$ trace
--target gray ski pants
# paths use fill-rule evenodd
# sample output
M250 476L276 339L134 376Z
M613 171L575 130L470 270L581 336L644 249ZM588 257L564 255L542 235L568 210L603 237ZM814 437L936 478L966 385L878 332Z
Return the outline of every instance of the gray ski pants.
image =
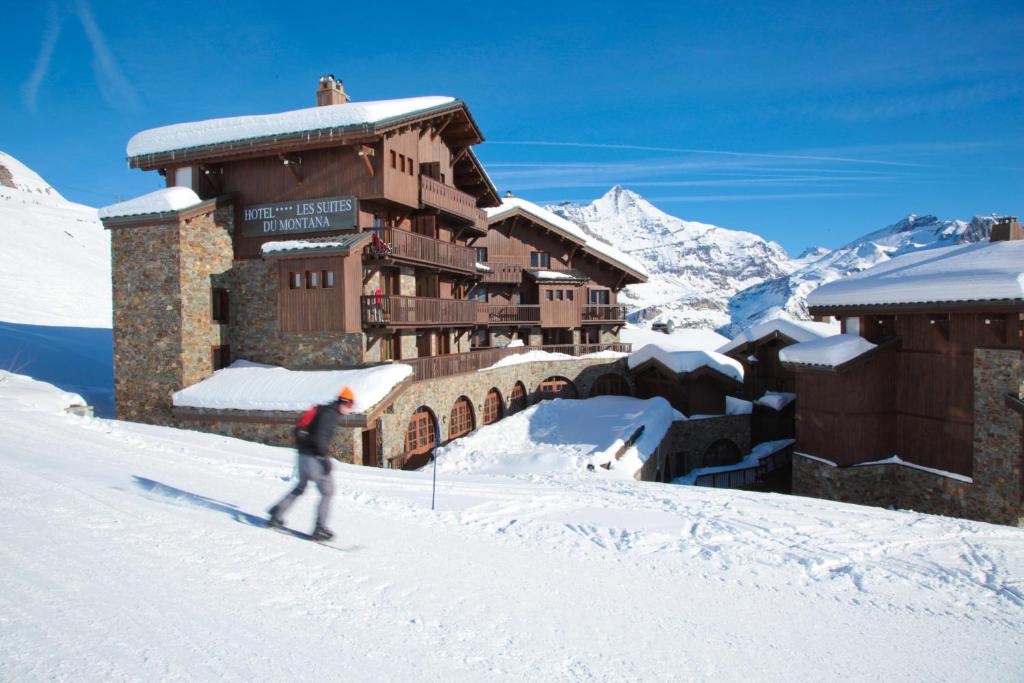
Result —
M317 517L317 526L326 527L330 501L334 493L334 486L324 458L300 453L298 457L299 480L297 485L277 504L277 516L282 517L299 496L303 494L309 481L314 481L321 495Z

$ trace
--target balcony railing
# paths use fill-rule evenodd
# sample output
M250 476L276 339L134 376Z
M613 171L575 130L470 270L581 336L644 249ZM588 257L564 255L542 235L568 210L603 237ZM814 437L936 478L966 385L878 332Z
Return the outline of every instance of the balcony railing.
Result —
M478 302L470 300L401 296L384 296L369 295L360 297L363 326L399 327L406 326L473 326L478 324Z
M589 304L583 306L582 315L582 323L624 322L626 318L626 309L624 305L597 305Z
M408 359L403 359L398 362L410 365L414 368L414 382L476 371L494 364L505 357L533 350L541 350L580 356L599 351L613 350L629 353L632 345L623 343L608 344L536 346L482 349L464 353Z
M469 273L476 272L476 253L474 249L457 244L446 242L423 235L389 227L375 229L378 239L373 241L363 253L372 259L391 260L421 264Z
M490 272L482 273L481 281L485 283L518 284L522 282L523 267L520 264L488 261L484 265L490 268Z
M476 200L473 196L459 190L434 179L429 176L420 174L420 199L421 203L470 222L479 229L486 231L487 227L486 214L476 206Z
M539 324L540 319L540 305L492 304L480 303L478 310L477 324L495 324L493 325L528 323Z

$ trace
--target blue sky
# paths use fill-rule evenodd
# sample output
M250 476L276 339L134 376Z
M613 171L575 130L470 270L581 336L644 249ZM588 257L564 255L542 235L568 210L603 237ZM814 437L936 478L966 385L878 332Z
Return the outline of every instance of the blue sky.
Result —
M439 94L466 100L488 140L478 151L498 187L539 202L591 201L616 183L632 188L672 215L760 233L795 253L814 243L834 247L913 212L950 218L992 213L1024 215L1024 6L1021 2L681 3L388 3L386 12L376 3L241 3L78 1L23 3L5 8L5 59L0 62L0 148L30 165L72 200L98 206L158 188L160 177L125 167L124 144L138 130L181 121L311 107L318 75L333 71L357 100Z

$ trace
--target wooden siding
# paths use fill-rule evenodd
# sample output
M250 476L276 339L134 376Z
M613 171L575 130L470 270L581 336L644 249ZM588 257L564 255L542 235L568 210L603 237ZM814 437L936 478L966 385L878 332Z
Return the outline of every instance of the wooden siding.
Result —
M279 262L278 296L279 324L282 332L320 331L336 331L344 329L344 289L342 274L342 258L329 258L290 259ZM334 274L334 287L324 288L321 281L316 289L306 288L305 278L307 273L316 273L319 281L322 271L328 271ZM302 287L293 289L291 285L292 273L298 273L303 282Z
M578 283L567 283L553 284L538 284L538 289L540 304L540 321L542 327L567 328L580 327L584 290ZM557 292L562 292L563 300L557 300ZM568 300L566 292L572 292L573 300ZM548 300L548 292L552 292L552 299Z
M657 366L650 365L638 368L634 378L637 398L648 399L657 396L665 398L676 409L688 416L697 414L712 415L725 415L726 395L734 388L723 379L708 375L696 375L688 377L679 377L668 374Z

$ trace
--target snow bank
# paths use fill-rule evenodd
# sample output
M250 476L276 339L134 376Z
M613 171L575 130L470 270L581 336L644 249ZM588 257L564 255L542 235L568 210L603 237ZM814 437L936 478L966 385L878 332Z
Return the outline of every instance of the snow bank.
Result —
M755 401L758 405L766 406L779 412L796 399L796 394L788 392L779 392L767 391L764 395Z
M186 209L201 203L201 199L191 188L183 187L171 187L158 190L127 201L116 203L99 209L99 218L103 219L162 213Z
M656 449L673 421L682 417L665 399L658 397L646 400L615 396L602 396L584 400L554 400L541 402L491 425L485 426L437 450L437 472L515 475L544 475L571 473L630 479ZM641 425L645 429L640 438L616 461L614 456ZM588 464L594 466L592 473L587 470ZM601 468L602 464L610 464L610 469Z
M478 370L478 372L527 363L534 362L547 362L565 360L598 359L618 359L626 356L626 353L608 350L578 356L562 353L534 349L503 358L491 365ZM507 348L518 347L523 347L521 340L514 340L509 343ZM521 342L516 345L516 341Z
M811 293L807 299L808 306L840 306L882 304L895 304L1024 299L1024 241L999 241L924 250L903 255L868 269L822 286Z
M779 441L764 442L757 445L738 462L731 465L696 468L684 476L673 479L671 483L682 485L694 485L698 476L732 471L756 466L760 460L795 443L795 439L784 439Z
M552 212L524 199L516 197L505 197L500 206L485 209L489 220L495 220L518 209L532 215L547 224L575 239L584 243L586 247L615 262L646 277L648 273L646 269L640 261L628 255L610 244L593 236L574 223Z
M177 124L142 131L131 138L127 146L127 156L133 157L217 144L312 131L380 123L452 104L455 98L440 96L410 98L350 103L316 107L265 115L255 115L232 117Z
M720 353L726 354L733 350L750 342L758 340L776 332L797 342L804 342L840 333L840 323L823 323L807 321L796 321L783 318L775 318L746 329L727 343L716 350Z
M742 383L744 374L743 366L734 359L713 351L667 351L659 346L649 344L629 355L628 363L630 368L634 368L651 359L656 359L677 374L688 373L703 367L708 367L736 380Z
M792 345L780 350L779 355L779 361L808 365L835 367L853 359L875 348L876 345L859 336L847 334L842 334Z
M173 399L174 406L216 409L287 411L303 410L314 404L326 403L334 399L341 388L346 385L352 388L356 396L356 412L366 412L384 398L398 384L413 374L412 366L399 363L349 370L300 371L239 360L202 381L175 393Z
M0 410L24 410L41 411L49 413L63 413L71 406L86 406L86 401L78 394L64 391L51 384L38 381L27 376L0 370Z

